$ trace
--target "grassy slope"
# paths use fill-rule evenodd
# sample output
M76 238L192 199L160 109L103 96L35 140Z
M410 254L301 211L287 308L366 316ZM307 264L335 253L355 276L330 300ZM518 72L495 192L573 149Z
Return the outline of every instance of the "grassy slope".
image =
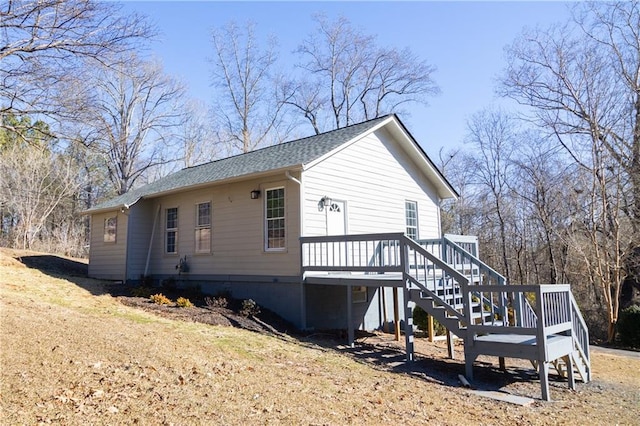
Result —
M403 374L377 370L338 352L236 329L166 320L122 305L108 295L100 295L100 282L76 277L71 281L50 276L13 262L0 252L0 345L1 351L0 424L31 424L50 421L65 424L265 424L381 424L385 423L488 424L506 423L533 424L581 423L580 419L590 419L591 423L633 424L637 419L640 360L624 360L624 369L636 370L635 376L619 372L610 382L600 381L601 391L569 392L554 394L560 402L520 407L477 397L460 388L451 388ZM610 369L613 357L603 357L594 363Z

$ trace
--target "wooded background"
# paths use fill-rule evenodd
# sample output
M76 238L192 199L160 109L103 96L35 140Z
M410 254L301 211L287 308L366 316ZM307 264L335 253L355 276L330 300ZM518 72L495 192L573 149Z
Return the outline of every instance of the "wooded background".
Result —
M80 256L88 254L88 218L81 213L103 199L126 192L176 170L305 135L326 131L394 112L401 114L439 92L432 77L435 67L409 50L380 45L374 35L355 28L344 18L315 17L317 25L294 52L298 66L289 73L280 72L277 42L260 43L251 24L231 23L211 31L211 83L215 92L211 105L201 105L187 98L185 86L144 55L146 45L157 33L141 16L123 13L118 3L82 0L0 1L0 245ZM507 48L508 65L495 88L497 93L520 103L518 112L489 107L470 118L464 148L440 152L439 166L461 195L459 200L443 205L443 232L479 235L482 258L507 277L510 283L570 283L594 337L614 342L619 310L638 302L640 287L640 16L638 1L614 3L579 3L566 25L525 31Z

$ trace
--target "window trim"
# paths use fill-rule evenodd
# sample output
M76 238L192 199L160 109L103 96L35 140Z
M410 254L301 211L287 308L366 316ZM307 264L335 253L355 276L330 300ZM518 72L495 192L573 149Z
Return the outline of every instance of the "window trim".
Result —
M415 240L419 240L419 222L418 205L418 201L409 200L405 200L405 234L411 238L409 230L411 228L415 229ZM409 220L408 213L411 211L407 208L410 203L415 207L414 213L415 211L415 226L409 226Z
M103 243L114 244L117 242L117 215L109 216L104 219L103 226ZM113 220L112 224L108 223Z
M212 224L213 208L211 200L195 203L195 216L194 239L194 254L210 254L212 251L212 238L213 234L212 229ZM208 228L209 232L209 238L208 248L204 250L198 247L200 241L205 241L198 239L198 232ZM200 216L200 206L208 203L209 207L209 219L208 224L202 226L199 222Z
M177 206L173 207L169 207L165 208L164 228L164 241L164 253L168 255L174 255L178 254L178 246L179 214L179 210ZM169 228L168 225L169 214L169 210L176 210L175 228ZM168 237L170 232L172 232L175 234L174 241L175 251L168 251L169 238Z
M286 227L287 222L286 211L286 191L284 186L278 186L276 187L268 188L264 190L264 204L263 202L264 210L263 215L264 237L264 248L265 252L282 252L287 250L286 237L287 232ZM283 208L282 217L268 218L268 208L267 204L269 199L269 193L272 191L277 191L282 189ZM283 243L283 247L269 247L269 220L283 220L283 230L284 232L282 237Z

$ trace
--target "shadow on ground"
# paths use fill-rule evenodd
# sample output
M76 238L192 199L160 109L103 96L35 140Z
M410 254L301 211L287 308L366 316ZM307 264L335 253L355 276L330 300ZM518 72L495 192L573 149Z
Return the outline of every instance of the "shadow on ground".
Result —
M330 349L336 350L362 363L377 369L406 375L446 387L461 388L465 386L459 379L459 375L465 376L464 354L461 347L456 348L455 359L450 359L447 355L446 348L416 338L416 350L415 361L407 363L404 348L404 338L399 342L393 341L393 335L378 333L370 333L358 332L354 347L345 346L345 339L339 334L304 337L300 339ZM528 361L508 359L506 371L500 369L496 358L478 359L474 364L474 377L471 383L471 389L481 391L490 391L506 394L516 395L539 400L541 396L539 379L536 371ZM567 388L567 381L551 371L550 376L550 385L554 391Z
M45 274L55 278L59 278L67 280L97 296L108 294L115 297L129 294L131 288L118 282L110 282L88 278L88 266L86 262L74 260L59 256L42 254L14 257L20 262L27 267L32 269L36 269Z
M294 331L289 324L282 325L274 318L275 314L271 313L262 317L258 328L238 323L240 317L244 323L248 319L233 315L226 315L232 326L260 332L260 327L280 330L302 345L312 344L329 350L336 350L360 362L377 369L407 375L444 386L455 387L463 387L458 377L465 373L463 354L458 351L456 359L450 359L434 352L417 354L416 361L408 363L401 342L390 343L393 338L386 335L381 342L379 333L358 332L355 347L346 346L346 330L335 330L307 335ZM113 283L87 278L88 268L86 263L52 255L30 255L16 258L28 268L36 269L52 277L63 278L96 295L108 294L115 297L131 295L132 287L121 283ZM510 367L504 372L492 363L477 361L474 366L474 378L471 388L479 390L511 392L516 389L515 393L528 394L535 398L539 398L539 383L535 370L525 367ZM553 377L551 381L553 386L555 381L560 386L566 386L563 379ZM201 322L194 318L190 319Z

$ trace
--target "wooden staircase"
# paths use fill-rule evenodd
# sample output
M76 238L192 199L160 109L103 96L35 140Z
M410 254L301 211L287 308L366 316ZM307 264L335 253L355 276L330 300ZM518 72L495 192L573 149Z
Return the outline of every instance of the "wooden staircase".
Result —
M435 318L452 333L464 340L465 365L467 378L473 380L473 363L479 355L498 356L502 366L506 357L529 359L540 374L542 399L550 400L548 381L549 368L553 367L562 376L567 377L570 388L575 389L575 374L579 375L583 383L591 380L588 330L568 285L507 285L505 278L479 259L475 237L445 235L439 239L415 241L400 233L380 234L301 237L301 269L304 281L310 283L324 283L323 278L306 274L326 274L324 279L338 285L396 286L404 290L405 334L408 362L413 360L413 331L412 308L415 303Z
M506 285L504 278L468 250L455 243L449 236L440 239L409 243L409 264L407 282L409 299L435 318L452 333L464 340L465 361L467 378L472 381L474 360L480 355L499 356L502 366L506 357L529 359L539 372L543 399L549 400L548 373L550 365L563 377L567 377L571 388L575 388L574 374L578 374L583 382L591 381L591 372L588 348L588 330L568 285ZM435 262L428 253L442 259L443 263ZM428 273L424 273L428 268L432 270Z

